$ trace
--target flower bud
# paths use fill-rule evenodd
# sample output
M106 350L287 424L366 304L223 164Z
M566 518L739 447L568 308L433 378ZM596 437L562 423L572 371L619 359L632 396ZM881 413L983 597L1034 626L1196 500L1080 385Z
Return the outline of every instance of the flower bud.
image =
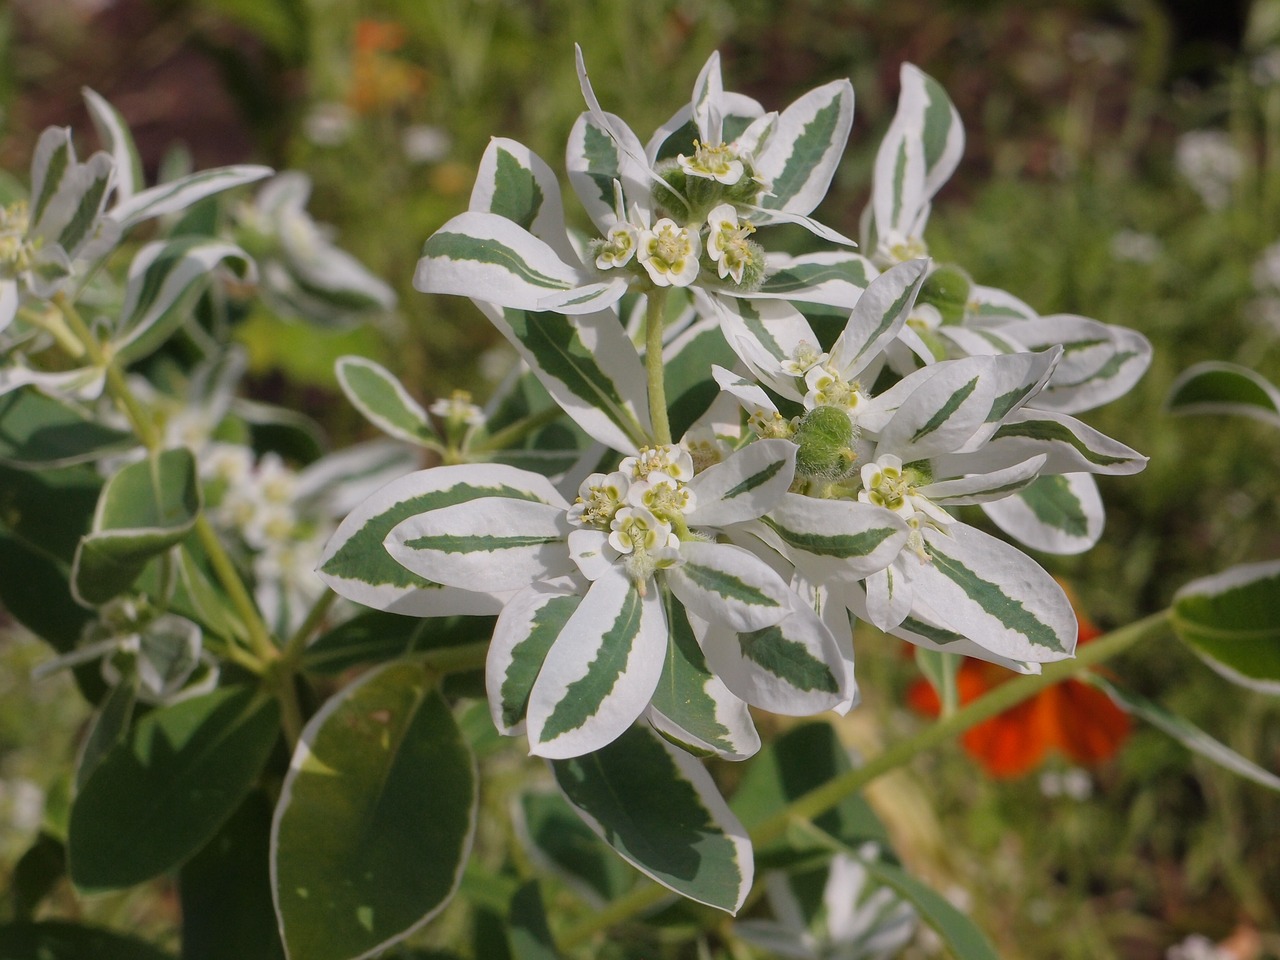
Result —
M932 305L940 312L943 324L954 325L963 321L972 286L972 281L968 274L959 267L952 265L944 265L933 270L926 278L920 292L917 303Z
M846 412L834 406L817 406L804 415L797 427L793 439L799 446L796 463L796 475L813 479L837 480L849 475L856 457L853 447L855 436L854 424Z

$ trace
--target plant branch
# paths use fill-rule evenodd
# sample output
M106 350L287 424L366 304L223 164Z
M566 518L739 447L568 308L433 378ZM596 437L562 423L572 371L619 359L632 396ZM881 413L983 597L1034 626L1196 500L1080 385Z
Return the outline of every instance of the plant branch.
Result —
M665 392L665 373L663 361L663 329L665 308L668 291L666 287L654 287L648 291L645 322L646 336L646 346L645 359L650 415L655 443L660 445L672 443Z

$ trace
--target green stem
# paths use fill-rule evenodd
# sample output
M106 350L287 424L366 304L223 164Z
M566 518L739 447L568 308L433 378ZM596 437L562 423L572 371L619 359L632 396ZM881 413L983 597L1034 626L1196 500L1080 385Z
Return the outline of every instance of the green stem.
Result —
M665 392L665 374L663 362L663 324L668 288L655 286L647 294L646 319L646 348L645 359L648 388L648 397L654 442L659 445L672 443Z
M337 594L326 588L310 609L304 621L285 644L281 652L281 660L292 668L297 662L313 633L319 628L328 612L337 598Z
M490 645L488 641L427 650L414 654L428 669L440 674L455 673L484 667Z
M999 685L955 712L913 736L894 744L859 767L848 771L794 800L782 811L759 824L750 833L755 845L768 843L780 837L791 822L797 819L809 820L825 812L887 772L907 764L918 755L961 734L972 727L1028 699L1043 690L1107 660L1146 638L1165 631L1170 611L1164 610L1111 632L1080 649L1074 659L1046 665L1040 675L1022 675Z
M1047 665L1039 676L1020 676L1000 685L912 737L899 741L861 766L835 778L792 801L785 809L750 829L752 845L759 847L778 839L794 821L808 821L830 809L882 775L912 761L917 755L956 737L973 726L1020 703L1047 688L1110 659L1143 639L1165 631L1170 613L1165 610L1118 629L1081 648L1075 659ZM625 920L658 903L672 892L655 883L636 888L565 932L558 941L564 951L581 944L595 934Z
M498 431L471 444L466 448L470 452L487 452L506 449L541 428L559 419L563 413L559 407L554 405L532 414L503 428Z

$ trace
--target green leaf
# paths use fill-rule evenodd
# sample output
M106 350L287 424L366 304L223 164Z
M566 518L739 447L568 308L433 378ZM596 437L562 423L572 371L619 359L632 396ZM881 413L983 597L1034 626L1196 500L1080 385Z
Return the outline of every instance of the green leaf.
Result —
M530 791L521 795L514 809L514 825L531 859L539 868L563 881L594 906L601 907L620 896L633 886L635 875L584 822L559 793Z
M227 687L154 710L136 723L128 739L110 751L87 780L72 806L68 842L71 878L77 886L86 891L130 886L177 866L203 847L237 808L257 778L279 736L277 703L246 687Z
M384 662L419 652L486 642L493 633L494 617L418 618L368 609L328 631L307 647L302 656L302 666L306 671L335 676L361 664Z
M129 676L110 687L95 713L87 735L77 757L75 773L75 787L80 789L108 754L125 739L132 719L137 698L138 686L136 676Z
M1275 426L1280 426L1280 391L1266 379L1250 369L1233 364L1220 362L1207 362L1194 365L1179 376L1170 388L1165 404L1171 412L1182 414L1235 414L1253 417Z
M19 923L0 926L0 960L106 960L173 960L172 956L143 941L106 930L63 921L46 921L38 923Z
M151 560L182 540L192 529L200 509L200 493L194 456L187 448L178 448L129 464L116 473L103 488L95 514L92 532L83 537L77 550L72 569L72 588L78 600L89 605L100 605L129 589Z
M97 423L69 404L45 395L30 386L0 396L0 462L22 469L37 470L91 462L135 447L138 443L131 433Z
M1175 594L1171 622L1179 637L1221 674L1241 685L1273 695L1280 695L1280 561L1236 566L1222 573L1188 583Z
M0 523L28 546L46 555L68 563L72 560L78 540L88 530L104 479L93 468L86 466L35 471L20 470L0 464ZM58 503L58 510L47 509L50 503Z
M729 368L737 361L735 355L726 342L718 321L713 319L708 322L696 323L665 347L663 353L663 362L670 429L674 437L681 437L710 406L721 390L710 375L711 365L716 364Z
M753 879L752 847L740 823L724 802L703 765L644 727L633 727L606 747L581 757L551 762L559 787L589 826L625 859L654 880L690 899L733 913L741 907Z
M114 184L117 197L126 198L133 195L143 184L142 165L134 140L127 124L116 108L94 91L83 87L82 92L100 140L113 159L114 171Z
M39 905L65 875L66 869L66 855L64 843L48 833L42 831L13 867L10 882L10 891L15 919L25 922L32 920Z
M208 844L181 868L179 884L182 912L182 960L283 960L284 956L272 903L268 853L272 811L268 798L260 791L253 791Z
M288 955L296 960L349 960L369 956L404 938L436 915L453 895L468 857L475 827L477 784L473 761L456 723L426 668L403 660L378 668L328 701L305 728L287 776L273 826L272 851L275 902Z
M1103 691L1122 709L1148 722L1180 743L1184 747L1222 767L1263 786L1280 792L1280 777L1245 758L1185 719L1169 712L1157 704L1127 690L1123 690L1096 673L1085 673L1080 677Z
M511 951L512 960L556 960L558 955L547 921L546 914L538 884L532 880L519 888L512 899L509 917L509 928L508 935Z
M998 956L987 938L968 916L961 912L942 896L897 866L870 858L859 860L873 879L891 888L914 906L922 920L932 928L957 960L998 960Z
M335 370L339 384L350 401L366 419L383 432L398 439L421 445L434 446L439 444L439 438L431 424L426 412L409 394L400 381L384 368L371 360L356 356L343 356L338 359Z

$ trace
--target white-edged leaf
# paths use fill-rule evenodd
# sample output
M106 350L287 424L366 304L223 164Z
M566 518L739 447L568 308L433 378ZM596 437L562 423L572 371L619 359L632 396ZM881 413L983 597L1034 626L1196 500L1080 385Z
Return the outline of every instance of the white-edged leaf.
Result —
M579 116L570 132L566 152L567 173L572 187L600 232L605 233L616 219L615 184L620 184L624 196L633 199L646 197L651 188L646 165L638 165L631 155L641 148L638 139L619 118L607 114L608 129L589 112ZM621 149L609 130L615 131L628 141L627 150Z
M844 151L852 124L854 105L854 91L848 80L838 80L808 91L779 114L773 133L763 150L755 159L757 172L769 185L769 191L761 200L764 207L805 215L812 211L824 197Z
M730 760L743 760L759 750L760 740L745 702L730 691L722 679L710 670L683 606L668 594L663 596L669 636L664 667L647 714L648 720L661 735L697 756L716 756Z
M991 467L1003 466L1018 462L1039 453L1049 454L1042 472L1046 474L1083 472L1107 475L1129 475L1142 471L1148 459L1131 448L1103 434L1074 417L1050 411L1034 410L1025 407L1014 412L1001 423L985 446L974 454Z
M712 622L707 625L702 645L708 664L732 692L754 706L782 715L805 716L851 704L856 697L852 660L814 610L792 593L790 613L774 625L751 631L736 632L723 622Z
M1089 318L1068 314L1056 314L1005 326L1000 332L1016 338L1023 350L1039 351L1061 344L1064 352L1048 383L1035 399L1035 407L1072 414L1099 407L1128 393L1150 366L1153 350L1150 341L1142 334L1130 328L1105 324Z
M138 251L130 265L127 286L113 342L116 357L124 364L141 359L156 349L182 324L191 320L189 307L195 296L202 292L217 267L228 264L241 279L250 280L255 276L254 263L243 250L233 244L200 237L181 237L149 244Z
M471 849L478 806L478 780L472 755L429 671L418 663L397 661L372 670L331 698L305 726L285 778L271 828L271 882L282 939L291 960L354 960L371 956L411 934L440 912L456 890Z
M905 522L893 512L874 505L847 500L826 500L788 493L763 521L786 554L799 565L814 572L819 583L829 575L847 579L860 579L885 567L898 555L906 541L908 531Z
M758 630L776 623L788 614L791 594L787 585L774 570L746 549L734 545L710 542L686 541L680 545L681 562L665 571L666 583L681 602L694 614L706 620L721 623L736 631Z
M564 509L555 504L538 503L519 498L489 496L431 510L407 518L390 531L383 543L393 558L422 578L454 587L499 593L521 590L535 582L568 574L574 568L566 543L570 528Z
M585 316L569 316L502 308L477 300L477 305L520 354L544 388L590 437L615 449L630 452L647 443L650 435L646 377L638 352L611 311Z
M1097 543L1104 529L1105 511L1095 478L1088 473L1066 473L1052 476L1041 476L1011 497L982 504L983 511L1003 531L1033 549L1060 555L1075 555L1089 549Z
M787 491L794 477L796 444L780 439L765 439L750 443L723 461L707 468L695 476L688 485L695 497L695 508L685 516L688 523L695 526L722 526L757 518L770 509Z
M754 877L752 848L743 826L728 808L702 763L644 727L630 729L610 745L588 756L552 762L552 766L562 793L591 829L632 865L657 882L690 899L733 913L741 908Z
M831 365L848 379L866 367L898 333L913 308L930 262L926 260L912 260L894 266L872 280L856 303L845 327L831 349Z
M1219 673L1236 683L1270 695L1280 695L1280 560L1235 566L1217 574L1188 583L1175 594L1171 621L1178 636Z
M750 298L782 299L852 309L863 292L879 272L866 257L851 251L840 250L816 252L794 256L777 253L767 254L765 279L758 290L750 294Z
M50 202L58 191L63 180L77 164L70 127L48 127L41 133L33 153L30 178L31 189L28 213L30 224L36 225L40 223Z
M1020 492L1036 479L1048 455L1040 454L1013 466L981 474L974 474L924 484L916 488L919 494L940 505L970 505L1002 500Z
M1020 661L1050 662L1072 656L1077 638L1077 621L1070 603L1058 582L1018 549L964 524L954 523L947 535L930 528L923 531L929 562L911 565L911 574L918 601L921 595L946 626L1002 657Z
M128 199L141 188L144 182L141 161L129 127L117 109L93 90L83 87L82 92L93 124L104 147L113 160L116 197L120 200Z
M1134 693L1120 688L1096 672L1082 674L1082 679L1106 693L1118 707L1150 723L1193 752L1234 773L1270 789L1280 791L1280 776L1259 766L1228 747L1185 719Z
M485 675L489 706L494 724L500 733L514 735L523 732L529 697L547 654L567 622L582 600L579 589L570 580L556 583L535 583L515 594L504 606L495 626L487 657Z
M667 640L667 630L658 591L650 589L645 597L619 568L596 580L562 629L547 656L528 700L527 727L531 754L553 758L575 757L595 751L617 739L646 709L661 674Z
M1249 416L1274 426L1280 426L1280 390L1259 374L1245 367L1225 362L1206 362L1193 365L1178 376L1171 387L1165 402L1171 412L1181 414L1228 414Z
M256 165L232 165L205 170L138 192L114 205L108 212L108 216L126 229L144 220L184 210L208 196L271 176L274 171L268 167Z
M392 481L365 500L343 521L327 543L316 572L337 593L356 602L382 610L416 616L442 616L498 613L504 598L487 593L443 586L414 574L391 557L382 542L398 523L423 512L487 496L515 497L568 509L568 505L545 477L501 464L443 466L416 472Z
M374 361L358 356L347 355L339 358L335 364L335 373L339 385L348 399L366 419L383 432L391 436L414 444L431 446L438 443L439 439L426 412L392 373Z

